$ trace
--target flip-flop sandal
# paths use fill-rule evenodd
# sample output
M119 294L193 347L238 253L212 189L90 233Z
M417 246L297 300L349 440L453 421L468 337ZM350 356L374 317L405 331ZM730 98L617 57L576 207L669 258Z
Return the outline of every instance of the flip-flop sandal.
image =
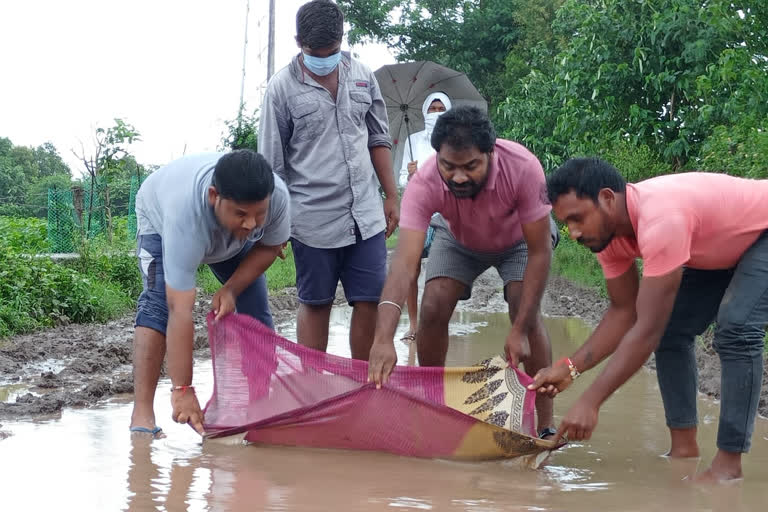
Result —
M130 427L130 432L135 433L143 433L150 434L153 438L157 438L158 434L162 433L162 427L156 426L152 429L145 427L138 426L136 427Z
M554 436L557 434L557 430L551 427L548 427L544 429L539 433L539 438L544 440L550 437L550 436Z
M401 339L402 342L407 343L411 343L415 342L416 338L416 334L405 334Z

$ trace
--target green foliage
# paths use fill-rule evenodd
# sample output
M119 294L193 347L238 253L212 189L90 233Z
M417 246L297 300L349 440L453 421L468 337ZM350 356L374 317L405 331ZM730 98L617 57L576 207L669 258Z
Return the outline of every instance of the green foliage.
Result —
M395 50L399 61L430 60L467 74L481 93L493 103L506 96L502 79L507 55L521 39L516 8L523 1L501 0L468 1L456 0L402 0L398 1L338 0L339 4L352 27L348 37L352 44L370 39L385 42Z
M245 106L242 104L238 116L235 120L225 121L226 131L221 140L219 148L220 151L242 149L251 149L258 152L258 134L259 116L258 109L251 114L245 113Z
M278 258L275 261L267 270L266 274L268 289L272 292L282 290L283 288L295 286L296 282L295 267L293 254L290 245L284 250L285 260ZM207 265L202 265L198 268L197 279L197 288L208 294L214 294L221 286L221 284Z
M142 290L142 282L135 254L131 252L112 252L96 251L92 249L88 251L82 251L79 259L73 260L71 266L80 273L91 277L101 283L108 283L118 289L133 302L137 299Z
M44 220L36 218L0 217L0 253L29 254L39 254L48 252L48 247L46 223Z
M0 327L0 336L6 336L13 333L23 332L64 322L76 322L105 321L127 310L131 305L131 300L126 294L111 284L100 282L69 267L57 264L46 258L31 257L0 253Z
M196 285L198 289L203 291L203 293L210 295L214 294L221 286L221 284L210 269L209 265L203 264L198 269L197 274Z
M49 251L46 222L41 219L0 217L0 315L0 337L66 322L105 321L126 312L133 306L142 286L137 264L131 244L126 240L120 244L108 245L105 235L82 243L76 238L80 258L56 263L42 255ZM116 221L116 231L125 237L127 223L125 217Z
M646 145L637 145L627 140L621 141L612 141L596 152L602 158L612 163L620 172L627 182L635 182L672 172L671 165L664 163L658 154L654 152Z
M399 231L397 228L395 231L385 242L387 249L392 249L396 248L398 240Z
M766 57L766 30L765 9L759 2L740 2L741 15L730 1L719 0L703 3L697 0L597 1L569 0L558 10L552 25L554 42L561 47L553 59L551 51L534 52L529 74L514 83L505 102L499 107L496 118L500 133L528 145L549 169L576 154L611 155L606 149L624 142L658 156L651 159L674 170L698 166L700 154L707 158L707 166L721 165L737 175L756 175L746 167L748 157L721 162L714 152L723 150L723 130L732 132L734 124L741 127L731 142L742 155L756 155L765 160L760 141L768 109L768 61ZM654 175L661 167L653 167L653 173L631 172L638 180ZM553 38L542 41L551 50Z
M96 129L93 142L93 151L91 155L87 155L83 152L80 157L88 173L88 181L83 183L84 197L84 216L85 232L89 237L105 229L109 240L112 240L112 217L119 213L126 214L129 201L130 181L132 176L140 176L146 170L129 154L128 147L135 142L141 140L140 134L136 128L122 119L116 118L112 127L105 129L100 127ZM116 198L113 192L117 190L123 193L122 197Z
M274 262L266 272L267 283L269 291L276 291L288 287L296 285L296 278L294 257L290 245L284 250L285 260L278 258Z
M47 197L47 188L53 184L64 188L68 187L71 179L70 171L52 144L46 143L36 148L20 146L15 146L9 139L0 137L0 215L31 216L44 216Z
M275 261L267 270L266 274L268 289L272 292L282 290L283 288L295 286L296 282L295 267L293 254L290 245L284 250L285 260L278 258ZM208 265L202 265L198 268L197 279L197 288L208 294L214 294L221 286L221 284L211 271Z
M568 237L567 230L561 230L561 240L554 252L551 269L552 273L559 275L579 284L599 290L602 295L606 295L605 281L597 258L587 249Z
M56 175L44 176L28 187L25 203L27 209L31 216L40 217L46 217L47 213L49 196L47 192L51 189L59 191L70 191L73 183L70 174L54 174Z
M737 125L732 127L722 126L715 127L712 135L704 142L701 152L701 159L697 168L703 170L717 172L724 172L733 175L757 179L768 179L768 129L768 118L762 128Z

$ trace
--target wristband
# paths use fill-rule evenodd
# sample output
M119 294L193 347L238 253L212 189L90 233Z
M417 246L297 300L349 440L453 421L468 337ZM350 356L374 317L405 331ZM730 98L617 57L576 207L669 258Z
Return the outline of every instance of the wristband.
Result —
M191 390L192 393L196 392L194 386L190 385L182 385L180 386L172 386L171 389L172 392L177 391L182 391L182 395L186 393L187 390Z

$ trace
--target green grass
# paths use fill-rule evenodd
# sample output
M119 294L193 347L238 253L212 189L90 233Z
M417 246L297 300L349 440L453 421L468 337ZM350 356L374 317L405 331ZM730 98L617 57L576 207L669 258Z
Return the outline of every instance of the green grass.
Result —
M135 305L135 298L130 291L122 289L117 274L100 278L88 272L54 262L45 258L32 258L10 254L0 254L0 337L32 331L40 328L53 326L60 322L105 322L130 310ZM110 267L109 272L115 272L114 268Z
M296 285L296 276L294 258L290 245L284 251L286 258L283 260L278 258L266 272L268 287L270 291L277 291L287 287L291 287Z
M553 273L577 283L598 290L604 297L606 294L605 281L599 264L594 254L586 248L561 233L561 238L560 242L555 250L551 269Z
M396 231L386 240L386 245L387 249L393 249L396 247L398 240L398 230L394 230Z
M268 288L270 292L282 290L283 288L295 286L296 282L296 278L293 254L290 245L284 251L286 256L285 260L277 258L266 272ZM197 281L197 287L207 294L214 294L221 286L221 284L211 271L208 265L201 265L198 270Z

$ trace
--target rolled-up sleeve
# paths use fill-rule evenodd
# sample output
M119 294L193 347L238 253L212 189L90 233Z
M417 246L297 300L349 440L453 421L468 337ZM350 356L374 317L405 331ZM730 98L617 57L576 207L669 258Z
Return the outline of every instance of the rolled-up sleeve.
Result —
M273 172L285 180L286 176L285 157L285 147L291 135L290 117L285 113L284 108L276 104L275 92L268 89L263 102L261 111L258 141L258 150L271 165Z
M368 148L383 146L391 149L392 145L388 127L388 120L386 106L377 81L375 75L371 72L369 76L370 92L372 103L366 115L366 124L369 136L368 139Z

